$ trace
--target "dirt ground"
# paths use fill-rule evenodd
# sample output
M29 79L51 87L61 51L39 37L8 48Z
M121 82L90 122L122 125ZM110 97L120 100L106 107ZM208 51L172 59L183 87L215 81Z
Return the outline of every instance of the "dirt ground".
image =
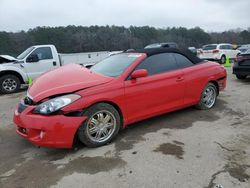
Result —
M244 81L239 81L231 73L231 69L228 69L228 85L226 90L221 93L214 108L207 111L200 111L193 108L189 108L150 119L131 125L120 133L112 143L103 147L93 149L87 148L80 144L72 150L38 148L16 134L12 120L12 116L17 103L25 95L25 91L16 94L0 96L0 188L31 187L103 187L130 187L207 188L217 187L221 186L225 188L250 188L250 80Z

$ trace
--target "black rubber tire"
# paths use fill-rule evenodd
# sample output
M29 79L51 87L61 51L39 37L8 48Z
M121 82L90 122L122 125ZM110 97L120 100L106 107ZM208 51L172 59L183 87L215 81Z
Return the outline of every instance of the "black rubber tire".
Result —
M1 77L0 78L0 93L5 94L9 94L17 92L20 90L21 82L20 80L17 76L9 74L8 75L4 75ZM7 79L9 78L12 79L16 82L17 86L14 90L10 91L6 90L3 86L3 82Z
M207 110L212 108L216 102L218 91L217 87L213 83L209 82L205 87L202 92L200 97L200 101L199 102L195 107L200 110ZM216 96L215 101L212 107L208 108L209 107L205 106L203 102L202 103L203 94L206 90L208 87L212 87L214 88L216 92Z
M240 80L242 80L246 79L247 76L240 75L236 75L236 78Z
M225 64L226 60L226 56L224 55L222 55L220 60L220 64Z
M115 116L116 122L116 128L110 138L104 142L95 142L91 140L88 136L86 132L87 123L89 119L85 120L78 130L77 134L80 141L88 147L92 147L90 148L102 146L109 143L112 140L116 137L118 133L121 128L121 118L119 113L112 105L105 103L99 103L90 107L85 111L83 115L86 116L90 117L97 112L102 110L106 110L110 112Z

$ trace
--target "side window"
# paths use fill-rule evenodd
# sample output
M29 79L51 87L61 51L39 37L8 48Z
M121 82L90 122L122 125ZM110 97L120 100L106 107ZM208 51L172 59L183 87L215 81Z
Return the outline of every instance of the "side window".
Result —
M233 47L230 45L228 45L227 49L232 50L233 50Z
M218 48L221 49L227 49L227 45L222 45Z
M180 54L176 53L173 54L176 60L176 61L180 68L184 68L189 67L193 65L194 65L188 58Z
M38 48L31 53L31 55L37 54L39 60L52 59L53 59L52 53L50 48L48 47L41 47L39 48Z
M136 68L136 70L141 69L145 69L148 71L149 75L153 75L169 71L178 69L178 67L176 63L175 59L171 53L163 53L161 54L153 55L149 57L139 64Z

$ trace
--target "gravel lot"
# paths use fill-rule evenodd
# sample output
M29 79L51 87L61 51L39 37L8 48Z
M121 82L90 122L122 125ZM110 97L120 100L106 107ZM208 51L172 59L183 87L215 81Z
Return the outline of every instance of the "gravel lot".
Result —
M231 69L228 69L228 85L226 90L220 94L216 106L208 111L200 111L193 108L189 108L150 119L132 125L122 131L114 142L103 147L92 149L87 148L79 144L72 150L37 148L16 134L12 121L12 115L15 107L19 100L25 95L25 91L16 94L0 96L0 188L31 187L119 187L146 187L211 188L221 185L225 188L237 187L242 188L250 188L250 182L250 80L244 81L237 80L231 73Z

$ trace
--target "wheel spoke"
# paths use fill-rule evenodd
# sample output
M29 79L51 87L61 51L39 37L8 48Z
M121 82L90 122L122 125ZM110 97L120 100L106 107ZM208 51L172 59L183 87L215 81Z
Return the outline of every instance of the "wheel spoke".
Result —
M103 113L99 113L97 114L98 120L99 122L103 122L104 118Z
M99 140L101 136L102 132L101 131L97 131L96 136L95 134L95 139Z
M104 119L103 122L105 124L106 124L110 121L111 117L111 116L107 114Z
M89 131L89 132L91 135L97 132L98 130L98 128L94 126L95 127L90 128Z
M206 97L205 95L202 100L205 104L208 99L207 95Z
M102 133L104 136L105 138L108 134L108 132L107 128L103 128Z
M98 120L97 120L94 118L92 118L90 122L91 124L95 126L98 125Z
M114 123L108 123L104 125L104 129L105 128L107 129L112 128L113 124Z

